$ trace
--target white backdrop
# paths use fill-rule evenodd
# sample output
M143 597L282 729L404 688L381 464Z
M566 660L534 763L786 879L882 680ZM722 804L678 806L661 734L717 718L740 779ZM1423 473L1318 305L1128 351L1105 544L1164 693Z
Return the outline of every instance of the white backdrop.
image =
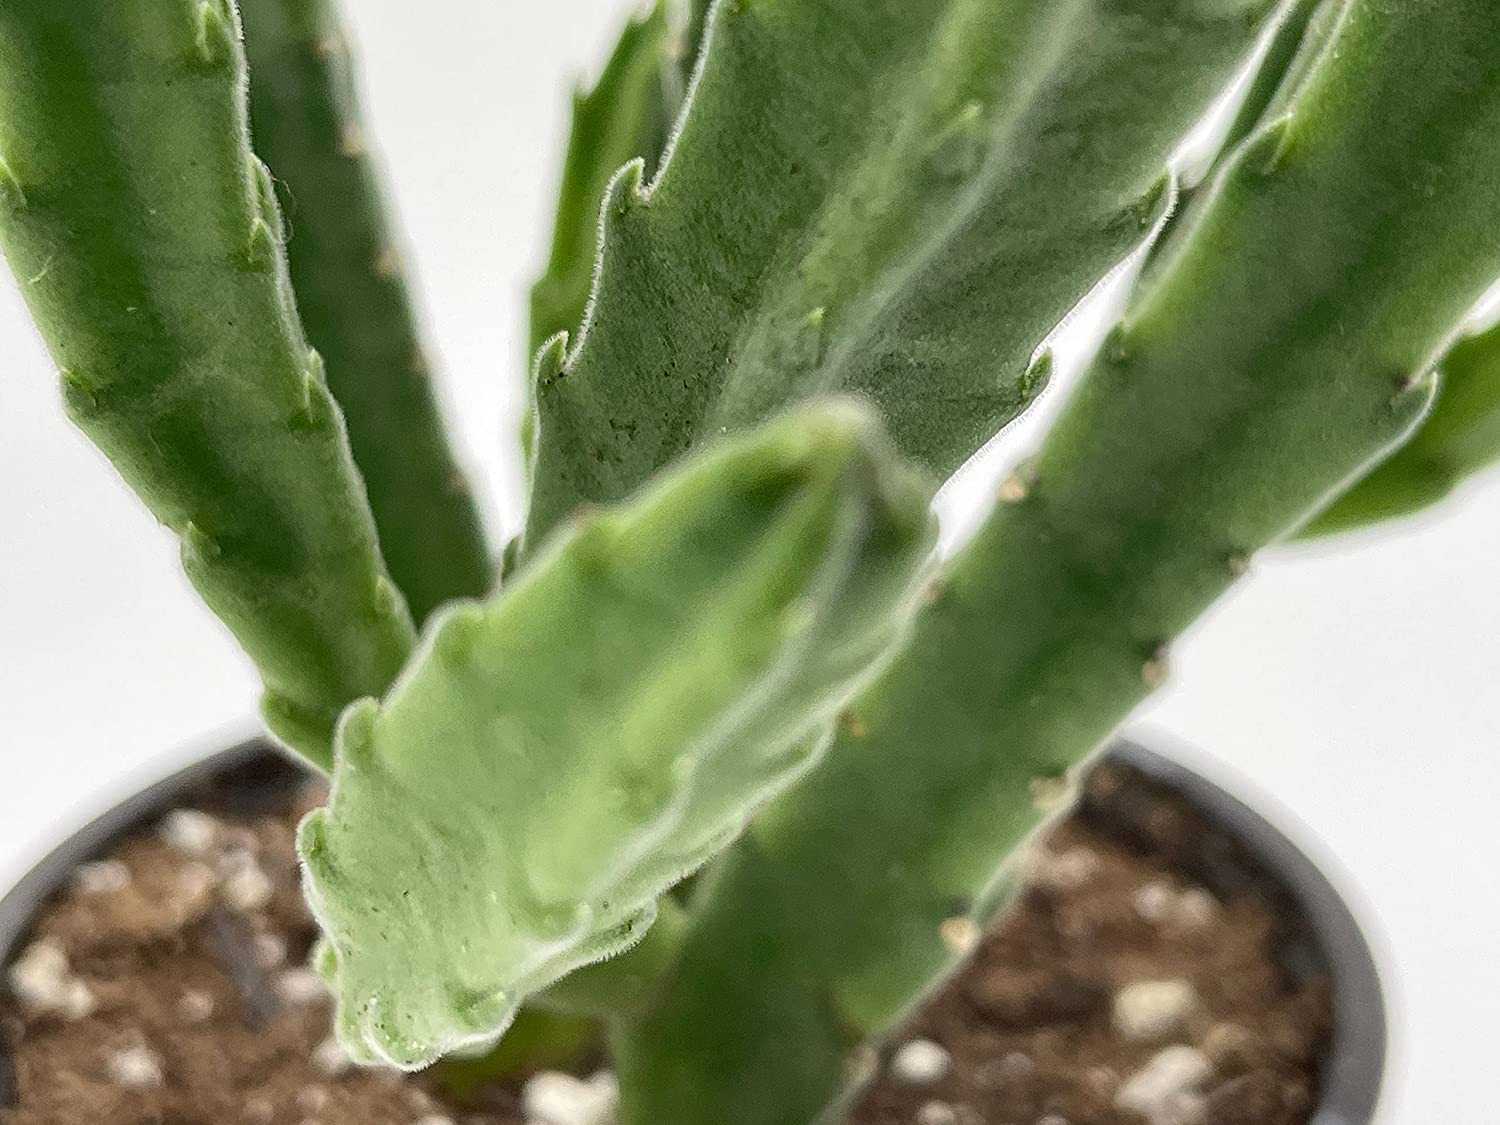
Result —
M1498 729L1500 725L1500 477L1472 488L1437 513L1392 531L1318 548L1277 551L1174 651L1174 679L1137 717L1135 726L1192 746L1212 774L1231 777L1335 867L1380 936L1397 1005L1394 1078L1384 1120L1482 1125L1493 1120L1493 1005L1500 994L1499 915L1492 864L1500 852ZM5 274L0 294L0 755L0 888L81 819L139 782L253 727L254 677L217 624L197 605L175 565L175 547L61 416L51 367ZM367 108L386 158L426 297L430 335L445 360L454 424L489 493L498 526L515 520L515 461L510 442L523 362L522 292L544 254L570 80L591 70L613 36L629 0L558 0L550 4L348 2L366 63Z

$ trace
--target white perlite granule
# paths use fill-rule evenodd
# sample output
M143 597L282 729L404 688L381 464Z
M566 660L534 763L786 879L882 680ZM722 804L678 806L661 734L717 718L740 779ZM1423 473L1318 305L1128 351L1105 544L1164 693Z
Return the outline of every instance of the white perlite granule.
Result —
M326 1108L330 1102L331 1094L326 1087L310 1085L299 1091L296 1098L298 1106L306 1113L315 1114Z
M305 1005L319 1002L328 996L328 989L320 976L309 968L294 968L283 971L275 977L274 988L279 998L285 1003L291 1005Z
M1213 1073L1212 1062L1200 1051L1190 1046L1176 1045L1160 1051L1123 1083L1114 1099L1117 1107L1142 1115L1153 1125L1189 1125L1202 1111L1202 1100L1197 1092Z
M1065 890L1081 887L1099 874L1100 862L1097 854L1085 847L1076 846L1058 852L1039 846L1029 853L1024 863L1023 872L1026 879L1033 884Z
M177 1014L185 1023L196 1024L206 1022L215 1012L216 1004L212 994L202 989L188 989L183 992L179 998L177 1006Z
M614 1125L618 1098L618 1089L612 1073L602 1072L585 1081L560 1072L544 1071L534 1076L526 1083L522 1093L522 1109L529 1125Z
M202 811L191 809L179 809L169 812L160 822L158 834L162 840L175 849L188 854L198 856L206 855L213 850L219 838L220 825L217 819Z
M1122 988L1114 995L1112 1021L1115 1030L1124 1038L1134 1042L1158 1042L1168 1039L1178 1031L1199 1002L1192 984L1184 980L1136 981Z
M1133 897L1133 903L1137 913L1145 920L1154 924L1160 924L1168 918L1177 895L1175 889L1165 882L1159 880L1145 884L1136 891Z
M95 1007L95 999L87 984L72 972L66 953L60 945L49 939L42 939L32 944L11 966L7 975L12 990L24 1008L36 1013L56 1013L69 1020L81 1019L92 1013Z
M73 883L79 894L90 895L116 893L128 887L132 879L129 867L121 861L111 859L84 863L75 869Z
M212 892L217 883L217 879L212 869L204 863L194 861L186 864L176 872L175 897L183 904L201 903Z
M288 949L285 939L276 934L263 932L256 935L253 940L253 946L256 963L260 967L267 970L279 967L287 961Z
M1222 909L1216 898L1204 888L1192 887L1180 890L1165 881L1158 880L1146 884L1139 888L1133 897L1134 910L1146 921L1183 930L1201 929L1217 921L1222 916Z
M1173 921L1184 929L1198 929L1206 927L1219 920L1222 914L1222 908L1216 898L1206 890L1194 887L1184 890L1178 898L1173 915Z
M951 1055L943 1046L929 1039L914 1039L902 1045L892 1057L890 1069L894 1077L903 1082L915 1085L928 1085L939 1081L946 1075L951 1065Z
M957 1112L953 1106L943 1101L933 1100L922 1105L919 1109L916 1116L917 1125L957 1125L959 1120Z
M246 913L264 908L270 901L274 891L274 883L249 851L237 850L224 856L223 866L224 876L219 891L226 905L239 912Z
M338 1076L348 1071L354 1064L347 1053L335 1037L330 1036L318 1045L313 1054L313 1062L320 1071L330 1076Z
M136 1044L113 1052L107 1058L107 1069L112 1079L119 1085L134 1088L150 1088L162 1086L164 1078L161 1057L144 1044Z
M940 925L939 932L943 944L952 952L965 957L976 949L982 935L977 922L969 917L960 915L945 919Z

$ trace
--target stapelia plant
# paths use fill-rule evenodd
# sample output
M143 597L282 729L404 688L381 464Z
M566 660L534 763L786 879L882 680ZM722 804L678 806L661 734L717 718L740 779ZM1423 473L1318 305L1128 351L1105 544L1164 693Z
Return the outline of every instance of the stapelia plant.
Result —
M1066 797L1069 775L1167 672L1169 642L1278 539L1354 527L1428 505L1500 453L1500 334L1469 315L1500 272L1500 10L1478 0L737 0L663 7L629 27L594 90L579 96L548 271L533 290L534 405L520 438L532 484L528 521L497 592L478 520L443 436L352 98L346 43L324 0L30 0L0 6L0 237L59 368L68 410L180 540L187 574L262 670L271 731L334 777L331 800L305 822L300 841L342 1040L359 1060L413 1067L501 1034L523 1004L606 1021L629 1125L805 1125L839 1119L876 1043L964 957L1007 898L1014 850ZM924 482L946 478L1050 388L1056 326L1105 277L1131 289L1121 315L1033 457L1016 468L973 538L935 560ZM281 198L298 210L289 243Z

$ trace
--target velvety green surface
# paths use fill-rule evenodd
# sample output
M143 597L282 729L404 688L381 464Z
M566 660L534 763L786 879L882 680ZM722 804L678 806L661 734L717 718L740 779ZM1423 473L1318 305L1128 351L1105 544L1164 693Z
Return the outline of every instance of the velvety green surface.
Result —
M754 823L708 881L681 959L650 1012L615 1035L628 1125L806 1125L838 1096L861 1038L887 1029L949 969L1003 894L1007 858L1041 817L1032 800L1078 763L1165 674L1165 645L1229 586L1255 549L1285 535L1417 424L1433 390L1420 375L1453 326L1500 269L1500 7L1487 0L1347 0L1317 59L1294 90L1224 168L1189 229L1134 302L1027 475L956 561L904 654L851 705L860 722L846 725L822 766Z
M664 0L643 17L629 21L597 82L588 90L579 89L573 96L572 118L550 254L545 271L532 288L530 298L531 353L557 332L577 333L583 321L596 260L600 210L609 181L622 166L634 159L643 158L648 174L656 169L682 98L683 82L676 68L667 4Z
M639 166L616 177L604 212L605 242L590 326L566 364L541 367L536 395L542 438L535 454L530 532L533 541L581 502L616 499L698 440L754 423L789 401L832 389L861 393L880 405L900 449L939 475L946 474L1032 399L1045 377L1032 355L1056 322L1153 224L1172 195L1164 174L1167 155L1246 56L1274 5L1264 0L729 0L708 14L705 57L670 157L647 191Z
M384 558L418 623L443 601L486 593L492 580L492 563L468 485L449 447L433 390L431 370L406 293L398 241L391 228L359 114L350 49L332 0L240 0L251 76L250 107L255 150L275 175L290 234L287 247L291 277L307 335L325 359L329 386L345 414L353 454L366 485Z
M249 149L238 17L222 0L30 0L0 4L0 236L7 259L57 364L69 414L108 456L158 518L181 538L183 565L195 586L252 657L266 682L265 713L277 735L326 766L335 718L348 701L385 689L411 647L413 629L400 595L386 576L364 491L349 454L344 424L297 319L283 255L283 226L268 174Z
M414 662L384 701L351 708L342 725L331 800L303 824L300 841L310 901L328 939L341 1038L357 1058L413 1066L503 1030L522 999L574 968L632 946L654 920L656 897L730 842L751 812L816 762L838 709L905 632L932 537L928 490L889 461L883 438L863 411L838 405L803 410L753 435L707 451L625 508L595 512L538 557L503 596L439 614Z

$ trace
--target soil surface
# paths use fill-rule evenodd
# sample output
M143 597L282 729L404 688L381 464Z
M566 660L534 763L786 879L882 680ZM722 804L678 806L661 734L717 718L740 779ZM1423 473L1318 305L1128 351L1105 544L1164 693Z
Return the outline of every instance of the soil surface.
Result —
M878 1076L852 1119L855 1125L1302 1125L1313 1107L1331 1015L1325 974L1281 891L1225 836L1179 799L1124 767L1105 765L1088 777L1078 809L1031 850L1026 888L971 962L880 1055ZM308 785L278 785L247 797L207 790L87 866L45 911L9 969L0 1014L0 1125L610 1125L608 1075L587 1083L556 1073L489 1083L463 1100L450 1095L437 1071L410 1077L353 1068L328 1039L328 1006L321 982L302 966L314 933L298 893L293 834L298 817L320 798ZM586 1047L572 1069L590 1075L599 1064Z

